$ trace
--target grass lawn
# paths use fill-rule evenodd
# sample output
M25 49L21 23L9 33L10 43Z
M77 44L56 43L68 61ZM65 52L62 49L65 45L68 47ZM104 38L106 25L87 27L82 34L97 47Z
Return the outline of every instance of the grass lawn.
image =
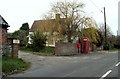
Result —
M54 49L56 48L52 47L46 47L43 49L39 51L41 52L33 52L32 48L28 48L22 47L20 49L21 51L25 51L33 54L44 56L50 56L54 55Z
M30 67L30 63L28 62L26 62L19 58L15 58L4 56L2 56L2 72L6 74L11 74L15 73L26 70L27 69Z

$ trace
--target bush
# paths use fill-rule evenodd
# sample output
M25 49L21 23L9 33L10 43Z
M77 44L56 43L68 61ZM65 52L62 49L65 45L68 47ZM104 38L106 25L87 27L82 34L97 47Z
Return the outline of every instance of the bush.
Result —
M38 52L44 48L46 44L46 37L47 36L43 35L44 34L38 31L34 32L34 33L30 35L31 39L31 40L33 51Z

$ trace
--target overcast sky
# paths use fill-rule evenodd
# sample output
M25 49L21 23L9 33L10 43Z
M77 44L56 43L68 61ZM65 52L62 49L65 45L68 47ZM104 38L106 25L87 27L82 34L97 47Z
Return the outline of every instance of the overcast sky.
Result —
M7 21L10 26L8 32L14 32L14 31L19 29L22 25L23 23L28 22L30 27L31 27L31 26L35 19L36 20L42 19L43 15L50 10L51 6L49 5L56 2L61 0L0 0L0 15L2 15L6 21ZM86 12L86 16L87 15L94 18L98 24L101 23L105 22L104 21L103 13L102 14L101 10L103 11L103 7L106 7L106 11L107 23L110 27L112 32L113 32L114 35L117 35L118 23L118 1L120 0L79 0L77 1L82 1L85 5L84 11ZM71 0L66 0L69 1L73 1Z

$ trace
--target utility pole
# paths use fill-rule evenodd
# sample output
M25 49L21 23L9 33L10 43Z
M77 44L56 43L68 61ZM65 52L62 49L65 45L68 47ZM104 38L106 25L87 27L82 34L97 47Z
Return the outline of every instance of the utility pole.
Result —
M104 26L105 34L105 39L104 46L104 50L107 50L108 48L107 41L107 37L106 24L106 17L105 6L104 9L104 22L105 28Z

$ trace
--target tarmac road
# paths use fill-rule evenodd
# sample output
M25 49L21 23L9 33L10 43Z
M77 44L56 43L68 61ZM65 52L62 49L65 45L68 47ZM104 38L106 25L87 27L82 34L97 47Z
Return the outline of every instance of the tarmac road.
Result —
M98 79L102 79L106 77L118 77L118 67L120 63L119 64L118 57L118 53L117 51L109 53L96 53L84 54L77 56L46 56L39 56L27 53L21 52L20 50L19 54L20 54L19 56L27 61L31 62L32 63L32 67L29 69L21 73L16 74L8 76L11 77L98 77Z

